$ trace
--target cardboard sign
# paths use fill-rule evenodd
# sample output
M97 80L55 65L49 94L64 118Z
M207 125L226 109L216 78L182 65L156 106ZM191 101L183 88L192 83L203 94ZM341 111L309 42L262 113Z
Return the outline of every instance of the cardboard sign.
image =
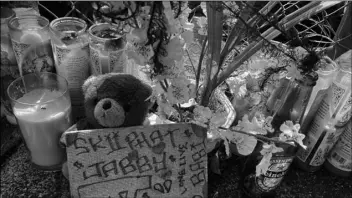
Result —
M206 197L207 183L207 167L206 138L206 130L196 125L182 123L180 124L171 124L122 128L89 130L79 131L68 131L64 133L61 141L67 146L67 162L69 171L69 175L71 194L74 197L88 197L101 198L105 197L130 198L165 198L170 197L199 198Z

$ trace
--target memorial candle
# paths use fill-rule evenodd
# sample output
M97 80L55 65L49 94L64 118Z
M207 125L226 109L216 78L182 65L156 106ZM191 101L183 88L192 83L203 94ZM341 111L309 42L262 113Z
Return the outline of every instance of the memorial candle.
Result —
M53 55L50 42L50 36L48 32L49 20L41 16L33 15L25 15L12 18L8 23L10 37L11 37L12 44L19 70L21 76L29 73L38 72L55 72L55 69L53 61Z
M85 21L81 19L73 17L63 17L53 20L50 24L51 42L54 56L56 72L61 76L65 77L68 82L69 89L73 113L73 119L77 121L84 116L84 95L81 88L84 82L89 76L89 49L88 45L89 41L86 32L87 25Z
M12 101L13 111L16 118L27 147L30 151L32 164L40 169L51 170L60 169L61 165L65 160L66 156L65 149L58 144L62 133L71 126L71 104L67 88L67 81L63 78L52 73L41 73L39 74L29 74L15 80L8 88L8 93Z
M90 40L90 53L91 67L91 71L93 75L103 74L113 72L126 73L126 68L127 60L125 52L126 41L125 37L117 27L111 24L105 23L99 23L91 26L88 31Z

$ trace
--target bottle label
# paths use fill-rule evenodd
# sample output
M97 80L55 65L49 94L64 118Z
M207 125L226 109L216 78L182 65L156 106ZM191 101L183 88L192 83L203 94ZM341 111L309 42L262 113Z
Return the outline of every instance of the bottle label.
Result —
M96 50L90 46L89 48L90 50L91 71L92 75L97 75L102 74L101 66L99 57L99 53L98 50Z
M30 73L37 72L50 72L55 73L55 68L53 60L52 49L51 45L50 40L44 41L42 43L32 44L28 44L20 43L12 39L12 44L16 59L19 66L20 76Z
M333 149L332 150L327 159L335 168L345 171L349 172L352 171L352 122L349 122L349 123L342 134L340 138Z
M97 75L102 74L113 72L118 73L124 73L126 69L125 70L127 63L127 57L125 53L125 50L122 50L110 52L109 51L107 56L102 55L99 51L90 46L90 50L91 70L93 75Z
M54 54L56 66L57 73L65 78L68 82L68 84L72 105L82 105L83 101L84 101L83 94L81 87L86 79L89 77L89 51L88 44L80 47L73 48L61 47L57 46L59 45L54 45Z
M280 157L273 157L270 161L270 165L266 173L258 177L257 176L255 181L258 188L260 190L264 192L268 192L274 189L279 185L286 173L291 163L292 163L293 157L286 158Z

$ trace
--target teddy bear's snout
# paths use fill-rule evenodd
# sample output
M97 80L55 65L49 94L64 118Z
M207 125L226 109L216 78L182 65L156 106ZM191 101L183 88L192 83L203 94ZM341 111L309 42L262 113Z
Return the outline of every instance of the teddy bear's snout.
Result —
M100 100L95 107L94 112L94 116L98 123L104 127L118 127L122 125L124 123L125 119L125 111L123 107L116 101L112 99L108 98L103 98L105 99Z

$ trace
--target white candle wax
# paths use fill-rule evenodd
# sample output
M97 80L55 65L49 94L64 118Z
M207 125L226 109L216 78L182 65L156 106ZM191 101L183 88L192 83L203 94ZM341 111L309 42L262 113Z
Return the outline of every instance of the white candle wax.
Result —
M64 97L58 97L63 93L56 91L51 91L47 89L37 89L25 94L23 97L18 99L14 106L14 113L16 117L27 146L31 153L32 162L37 165L46 167L60 165L65 159L65 149L59 145L59 140L62 134L71 124L71 120L70 116L71 110L70 102ZM39 104L30 106L22 103ZM47 101L53 101L46 104L42 103Z
M23 34L20 39L20 43L31 44L31 45L34 44L42 43L43 41L42 36L36 32L34 31L23 31Z
M99 57L101 65L101 70L102 74L108 73L110 72L109 63L109 59L108 55L105 55L101 53L100 52Z

